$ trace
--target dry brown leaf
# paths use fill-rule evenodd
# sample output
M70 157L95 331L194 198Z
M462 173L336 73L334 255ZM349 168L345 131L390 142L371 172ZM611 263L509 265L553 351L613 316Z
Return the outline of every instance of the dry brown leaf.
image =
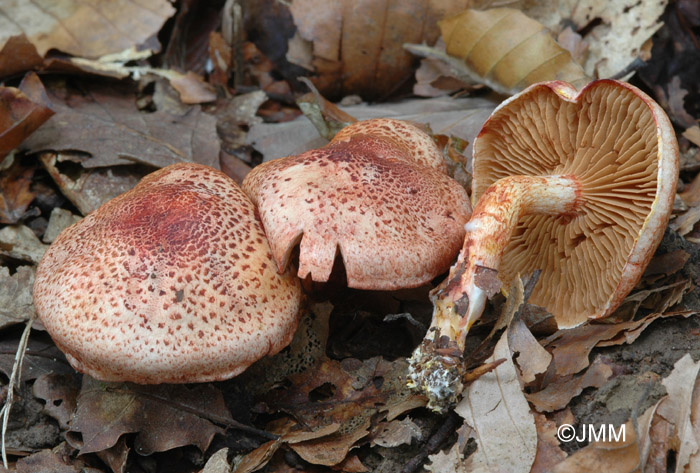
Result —
M565 459L567 455L559 446L559 440L557 436L557 425L555 422L548 420L546 416L542 414L535 413L534 415L538 438L537 451L530 473L546 473L551 471L553 467Z
M581 66L574 61L569 52L556 43L548 29L543 25L518 10L507 8L496 8L483 11L469 9L460 14L441 21L440 26L447 53L464 61L473 78L487 85L500 93L513 94L534 83L549 80L563 80L579 88L589 82Z
M61 190L62 194L70 200L84 216L95 210L109 200L133 188L143 176L152 171L154 168L140 165L132 165L83 169L79 165L89 159L85 154L80 154L65 152L60 154L54 153L40 153L40 159L45 168Z
M370 423L369 418L365 423L354 431L344 434L336 433L316 439L290 444L290 446L301 458L310 463L318 465L333 466L338 465L345 460L350 450L356 442L368 434L367 429Z
M59 85L49 86L47 91L56 115L22 144L22 148L32 152L49 151L79 151L90 154L91 158L81 162L82 166L88 168L139 163L159 167L180 162L196 162L218 168L219 143L216 134L216 118L202 112L198 106L190 107L187 113L179 116L160 111L149 113L140 112L136 106L133 88L127 85L94 83L85 85L80 89L66 88Z
M37 378L32 387L32 392L34 396L45 401L44 411L53 418L57 420L61 429L68 430L70 427L70 422L77 404L77 398L80 388L80 382L78 377L73 374L65 375L61 375L54 373L46 373Z
M222 428L212 422L212 418L221 424L233 423L220 391L211 384L200 384L190 388L184 385L164 385L142 386L119 383L103 383L84 374L82 388L77 401L77 408L71 427L72 431L82 433L81 454L100 451L114 446L121 435L130 432L138 432L134 442L134 449L142 456L187 445L195 445L203 452L207 449L215 434L224 432Z
M692 395L690 418L692 429L692 433L697 442L700 437L700 382L696 379L695 386ZM686 470L692 472L700 471L700 451L697 450L693 453L691 452L688 464Z
M44 375L52 373L64 375L72 375L76 372L71 368L63 354L48 337L36 336L33 333L29 340L22 365L21 380L26 382L36 379ZM11 372L15 361L15 354L17 350L19 342L18 338L5 337L0 343L0 371L9 378Z
M403 43L434 43L438 36L436 21L446 15L458 12L465 8L470 2L466 0L432 0L428 1L404 0L359 1L347 0L293 0L290 10L297 28L297 37L293 42L294 59L303 67L312 68L316 74L314 82L324 95L335 99L350 94L360 94L364 97L375 99L393 91L411 76L413 59L403 48Z
M381 423L374 428L372 432L371 444L389 448L395 447L401 445L411 444L414 438L421 441L422 435L420 427L408 417L401 420L396 420Z
M604 363L601 359L597 358L589 367L584 374L579 376L571 375L559 377L552 382L548 383L546 387L542 390L534 393L526 394L527 399L540 412L552 412L566 407L571 400L582 392L584 388L593 387L601 387L613 374L611 367Z
M222 448L215 452L207 461L204 467L200 473L231 473L231 468L228 462L227 455L228 457L228 448Z
M493 362L504 357L506 361L494 370L480 377L469 386L462 400L454 410L475 430L473 435L477 442L477 451L465 460L464 465L467 471L477 472L506 471L513 473L522 472L529 472L535 457L537 444L537 433L533 415L521 390L516 368L512 361L507 336L505 332L497 344L489 361Z
M556 2L527 2L525 13L541 22L557 34L572 23L578 32L584 30L586 34L583 39L588 45L588 54L583 68L588 76L599 78L608 78L622 72L636 59L642 56L644 46L662 24L659 20L668 4L668 0L650 1L627 0L615 2L602 2L598 0L561 0Z
M27 262L38 264L49 245L44 245L30 228L24 225L11 225L0 228L0 255L5 255L11 258Z
M692 125L692 126L686 129L681 135L686 138L696 146L700 147L700 126L696 125Z
M545 350L535 338L522 320L518 319L511 323L508 333L509 344L514 353L518 353L515 360L520 371L521 378L526 384L534 381L537 374L545 373L552 359L551 354Z
M51 243L60 233L63 230L69 226L80 221L82 217L73 214L68 210L59 207L55 207L50 214L48 224L43 236L42 239L44 243Z
M41 100L41 93L37 98L31 94L29 96L19 89L11 87L0 87L0 160L17 146L54 114L47 104ZM36 75L28 76L28 81L39 81Z
M176 11L168 0L152 0L148 2L135 2L100 0L89 3L72 0L57 2L50 0L36 0L29 2L18 0L8 0L0 12L0 65L5 66L0 71L0 77L22 70L22 66L33 66L37 57L44 57L49 50L54 49L76 56L94 58L122 51L148 42L155 49L160 49L155 36L166 21ZM22 58L16 56L18 42L33 60L26 64L21 64Z
M698 426L693 426L691 420L693 395L700 371L700 361L694 362L689 353L675 363L672 373L661 382L666 388L668 395L659 405L657 413L674 426L673 440L671 444L676 452L676 473L684 473L691 457L697 454L700 447L700 437L694 429Z
M471 144L476 135L497 104L487 99L477 98L454 99L445 97L438 97L431 99L417 99L388 104L364 104L342 107L343 111L360 120L383 117L407 120L428 125L435 135L453 135L470 143L464 153L467 157L471 155ZM284 123L254 125L248 134L246 141L262 153L265 161L285 156L298 154L313 148L322 146L328 142L319 136L317 130L304 116L293 121Z
M562 330L549 337L545 346L552 352L556 375L563 376L578 373L589 365L589 355L592 349L597 346L607 346L625 343L630 343L636 339L647 326L657 319L677 316L688 317L695 312L683 311L684 312L653 313L639 320L615 324L602 324L588 323L573 329Z
M34 268L31 266L19 266L15 272L11 276L8 267L0 267L0 329L27 321L32 315L34 311L32 294L32 290L34 279Z

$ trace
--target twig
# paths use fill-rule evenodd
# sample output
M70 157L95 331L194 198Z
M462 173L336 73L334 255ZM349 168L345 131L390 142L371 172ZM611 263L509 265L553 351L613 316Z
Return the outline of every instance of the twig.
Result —
M462 420L455 412L450 412L443 424L439 427L425 444L418 454L411 459L404 467L400 473L413 473L419 469L428 456L438 450L439 448L456 429L461 424Z
M25 356L25 351L27 346L32 325L37 315L34 312L27 322L19 342L14 361L13 367L8 384L7 397L6 401L0 412L2 416L1 440L0 438L3 467L8 470L5 439L6 441L6 432L10 413L14 399L14 392L15 388L20 382L22 367Z

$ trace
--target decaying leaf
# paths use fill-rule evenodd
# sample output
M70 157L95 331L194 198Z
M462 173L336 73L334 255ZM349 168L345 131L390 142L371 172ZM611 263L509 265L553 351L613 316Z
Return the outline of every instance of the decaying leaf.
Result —
M557 426L555 422L549 420L542 414L535 413L534 415L538 438L536 455L530 473L545 473L551 471L553 467L565 459L567 455L559 446L559 440L557 436Z
M8 267L0 267L0 329L24 322L30 318L34 311L32 295L32 291L35 269L31 266L19 266L15 273L11 275Z
M522 392L516 368L512 361L507 334L503 334L496 346L490 362L503 358L507 360L491 372L482 376L471 384L467 389L464 397L455 410L474 431L473 436L477 442L477 451L465 460L466 471L481 472L497 471L522 472L529 472L535 457L537 444L537 433L533 416Z
M290 10L297 28L297 36L294 51L303 51L293 59L303 67L312 68L316 75L314 82L324 95L335 98L350 94L359 94L366 98L377 98L389 93L411 77L413 58L401 47L405 43L434 43L438 36L436 20L447 14L453 14L465 8L469 2L462 0L401 1L395 0L368 1L336 0L331 2L320 0L294 0ZM304 50L310 56L302 57ZM301 46L305 42L311 46Z
M518 353L515 359L520 371L521 377L524 383L529 383L535 380L536 375L543 373L546 371L553 357L538 342L521 319L517 319L509 327L508 336L509 344L512 350Z
M671 445L676 452L676 473L680 473L693 470L685 470L692 456L696 456L700 447L700 436L698 436L698 426L692 424L692 415L693 396L700 371L700 361L694 362L690 354L687 354L677 361L671 374L662 381L668 393L667 397L661 401L657 413L674 426Z
M49 245L43 245L34 232L28 227L24 225L11 225L0 229L0 255L5 255L11 258L33 263L38 263Z
M587 75L599 78L608 78L623 72L632 63L643 55L644 46L661 26L660 18L668 4L668 0L650 1L640 1L628 0L612 3L595 0L564 0L556 2L532 2L523 10L530 16L541 22L556 33L573 24L577 31L585 30L584 42L588 45L588 52L584 68Z
M15 159L8 169L3 169L0 178L0 224L13 224L19 222L25 215L29 205L36 196L30 189L31 182L36 168L35 164L27 165L19 160Z
M80 383L77 376L69 374L46 373L38 377L34 383L32 389L34 396L45 401L44 411L59 422L59 425L62 429L69 430L71 420L77 404L77 398L80 388Z
M395 103L370 105L364 104L342 107L340 109L359 120L384 117L413 121L417 123L428 125L434 134L456 136L470 144L464 151L465 156L471 156L471 144L477 133L496 105L493 101L480 98L471 98L455 99L444 97L438 97L427 100L407 100ZM274 124L259 124L253 126L247 136L246 141L262 153L265 161L281 157L298 154L313 148L322 146L328 142L319 136L314 126L304 116L290 122ZM471 171L469 165L466 171Z
M103 383L84 374L82 388L77 400L77 408L71 429L82 434L81 454L100 451L114 446L121 435L127 433L137 433L134 443L135 450L140 454L145 455L187 445L196 445L202 452L207 449L215 434L223 433L223 429L211 420L225 425L233 420L224 402L221 392L211 384L200 384L191 388L184 385L166 385L140 386L121 383Z
M76 372L71 368L62 352L50 341L43 337L35 336L33 333L29 340L25 354L20 377L22 381L31 381L47 374L53 373L61 375L71 375ZM10 376L15 360L15 356L18 347L19 339L7 337L5 340L0 341L0 371L8 377Z
M663 313L654 313L638 320L616 324L600 324L590 323L571 329L557 332L549 338L546 347L550 349L553 356L553 362L558 376L564 376L577 373L589 366L589 355L593 347L600 346L609 341L616 340L615 344L632 343L641 333L650 324L655 320L668 317L688 317L695 313L686 311Z
M59 207L55 207L50 214L48 224L42 239L46 243L51 243L60 233L63 230L69 226L80 221L82 217L72 214L69 210L63 209Z
M441 21L440 26L448 54L462 59L465 63L472 79L484 83L496 91L507 94L513 94L534 83L549 80L562 80L580 88L591 80L585 74L581 66L574 61L569 52L556 43L549 30L543 25L518 10L506 8L495 8L483 11L469 9L464 12Z
M17 56L16 48L19 43L30 58L44 57L49 50L54 49L76 56L95 58L148 43L155 50L160 49L155 36L165 22L176 11L168 0L154 0L147 3L99 1L88 3L70 0L57 3L50 0L39 0L28 2L8 0L0 13L0 65L4 66L0 71L0 77L23 70L22 66L31 66L37 64L22 64L22 58Z
M11 87L0 87L0 160L16 147L34 131L53 115L53 111L44 103L34 100L18 89Z
M543 390L525 395L527 398L539 412L550 412L564 408L574 397L579 395L585 388L592 387L601 387L612 376L613 372L610 366L609 366L600 359L596 359L588 368L582 376L571 375L558 377L547 385Z
M401 420L395 420L379 424L374 430L372 434L372 444L374 444L389 448L407 444L411 444L414 439L421 440L422 434L420 427L408 417Z
M202 112L200 106L191 106L184 115L175 115L161 111L150 113L140 112L136 106L133 87L122 84L89 83L78 90L57 85L48 87L48 95L57 114L22 144L22 148L31 152L50 151L78 151L90 154L90 158L80 162L83 167L90 168L139 163L156 167L160 167L179 162L196 162L218 168L219 143L216 134L216 118Z
M140 165L128 165L83 169L80 164L90 159L87 155L67 152L59 153L46 152L40 154L40 160L61 191L76 207L80 212L84 216L95 210L109 200L133 188L143 176L155 169L151 167Z

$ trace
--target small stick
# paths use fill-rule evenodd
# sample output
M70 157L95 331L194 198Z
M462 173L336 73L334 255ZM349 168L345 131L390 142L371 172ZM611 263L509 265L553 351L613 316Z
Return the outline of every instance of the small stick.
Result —
M419 469L427 457L435 452L459 426L463 419L454 412L450 412L442 425L436 430L417 455L410 460L401 471L401 473L414 473Z
M36 317L35 312L27 321L26 325L19 342L11 374L8 385L7 398L5 403L0 412L2 416L1 441L0 440L3 465L6 470L8 467L5 439L6 439L6 432L10 413L14 399L14 394L15 386L19 384L21 380L21 374L24 357L30 334L32 325Z

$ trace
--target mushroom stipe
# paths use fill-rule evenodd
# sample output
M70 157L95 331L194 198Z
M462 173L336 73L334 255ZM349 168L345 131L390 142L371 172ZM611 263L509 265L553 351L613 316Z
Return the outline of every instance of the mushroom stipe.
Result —
M545 308L554 316L560 329L574 327L586 321L610 315L639 280L663 234L673 204L679 168L678 146L670 121L660 106L636 87L612 79L591 82L579 92L569 84L558 81L536 84L498 106L481 130L474 144L473 215L465 227L466 236L461 252L447 279L431 294L434 304L433 320L425 338L410 360L409 385L427 395L430 407L440 412L455 403L463 388L462 356L469 327L481 316L487 300L502 287L510 287L511 279L542 270L529 302Z

